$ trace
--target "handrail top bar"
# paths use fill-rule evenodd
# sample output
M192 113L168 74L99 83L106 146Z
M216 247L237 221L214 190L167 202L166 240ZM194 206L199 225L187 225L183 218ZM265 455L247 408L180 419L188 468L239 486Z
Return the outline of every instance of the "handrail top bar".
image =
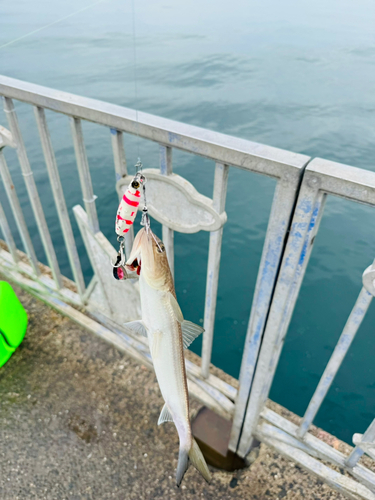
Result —
M315 177L318 183L317 187L321 190L328 193L350 199L362 203L371 205L375 205L375 172L368 170L351 166L320 158L314 158L308 165L305 171L305 175L306 179Z
M300 171L310 159L308 156L249 141L195 126L186 124L139 111L137 123L135 110L117 105L60 91L0 75L0 95L25 102L61 113L104 125L121 131L140 136L146 139L212 159L218 162L278 178L299 176Z

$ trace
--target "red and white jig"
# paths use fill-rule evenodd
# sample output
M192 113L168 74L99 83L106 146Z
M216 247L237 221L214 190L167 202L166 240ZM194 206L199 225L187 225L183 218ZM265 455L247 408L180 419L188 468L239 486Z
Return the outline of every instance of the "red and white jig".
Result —
M145 195L145 187L146 179L142 172L138 171L130 183L120 203L117 211L115 229L117 235L118 235L117 239L120 244L120 248L118 252L116 262L112 262L113 270L113 276L118 280L123 280L129 278L125 269L126 256L125 251L125 246L124 242L126 233L128 232L136 217L141 197L141 192L143 189L144 202L145 208L144 206L141 224L149 227L149 220L147 210ZM139 159L136 168L143 168Z
M118 236L124 236L128 232L136 217L140 201L141 193L145 182L145 178L139 171L130 183L118 207L116 220L115 231Z

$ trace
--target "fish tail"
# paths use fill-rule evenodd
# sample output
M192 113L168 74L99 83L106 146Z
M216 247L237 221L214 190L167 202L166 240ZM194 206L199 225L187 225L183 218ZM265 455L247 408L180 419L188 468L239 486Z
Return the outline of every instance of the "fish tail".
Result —
M211 475L207 466L206 462L202 453L197 443L193 437L192 441L192 445L189 454L189 458L191 462L194 466L201 474L205 480L209 483L211 480Z
M178 487L179 487L187 469L188 469L189 463L189 450L186 449L182 447L180 447L179 452L178 464L177 468L176 477L176 483Z
M176 477L176 482L177 486L179 486L189 466L189 460L194 466L202 475L207 482L210 482L211 476L207 466L206 462L200 449L193 437L192 444L190 450L180 446L178 463Z

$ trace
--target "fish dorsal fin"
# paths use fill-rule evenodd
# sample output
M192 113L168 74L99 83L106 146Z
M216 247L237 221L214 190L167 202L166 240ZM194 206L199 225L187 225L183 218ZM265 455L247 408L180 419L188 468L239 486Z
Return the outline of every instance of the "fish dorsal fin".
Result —
M178 322L181 323L184 321L182 312L176 299L172 293L170 292L169 291L168 298L168 299L174 314Z
M173 422L173 418L166 404L164 404L158 420L158 425L160 425L165 422L169 421Z
M181 324L181 325L183 344L184 349L188 348L193 341L204 331L204 328L191 322L187 320L183 320Z
M141 320L137 320L130 322L124 323L124 326L132 330L138 334L147 338L147 328L143 321Z

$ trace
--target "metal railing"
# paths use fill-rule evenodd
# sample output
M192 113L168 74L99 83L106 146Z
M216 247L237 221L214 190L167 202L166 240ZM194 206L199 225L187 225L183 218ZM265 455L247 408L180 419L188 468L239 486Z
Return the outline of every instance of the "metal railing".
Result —
M366 269L363 275L363 286L349 317L299 426L294 425L265 407L265 403L271 387L284 341L323 214L326 196L333 195L375 207L375 173L317 158L310 162L305 171L291 225L290 233L284 254L271 306L258 361L258 366L251 389L242 432L237 450L242 456L251 448L254 438L265 442L306 467L337 489L345 493L351 498L375 499L375 473L357 463L365 450L373 447L375 436L375 419L371 424L350 455L346 456L308 433L310 427L318 411L365 316L375 291L375 263ZM328 461L346 471L362 484L337 473L313 457Z
M189 390L199 400L226 418L233 419L230 449L245 457L255 438L272 446L285 455L299 462L334 487L352 498L375 499L375 474L357 462L364 450L371 456L375 424L371 425L363 437L357 437L357 445L350 457L346 457L307 432L348 349L375 291L368 287L373 285L372 268L367 271L367 289L363 289L299 427L265 407L283 343L322 215L326 194L333 194L375 206L375 173L316 159L309 163L308 157L139 112L137 122L135 111L115 105L62 92L0 76L0 93L3 97L10 133L0 127L0 172L28 259L27 264L17 250L4 212L0 203L0 225L9 250L0 249L0 271L82 325L121 348L146 365L151 366L152 362L145 340L134 336L116 321L116 306L111 298L112 288L120 286L137 308L137 287L132 283L121 284L107 281L109 255L113 257L115 251L100 231L84 141L81 119L108 127L112 145L116 182L121 182L127 175L126 157L123 142L123 133L133 134L160 144L160 175L175 179L172 169L172 150L177 149L216 161L213 196L211 201L198 195L200 202L223 219L229 169L236 168L272 177L277 180L248 325L241 366L238 390L210 373L223 227L210 232L204 319L204 332L201 367L186 360ZM51 185L74 279L74 287L61 275L13 105L13 98L33 106ZM74 212L87 248L93 248L89 255L95 275L86 290L45 114L45 109L68 115L70 121L84 208L75 207ZM16 148L23 175L48 261L52 277L41 271L2 150L6 146ZM163 236L172 272L174 268L174 230L161 219ZM348 478L324 465L317 458L332 462L348 471L354 479ZM94 299L98 292L109 308L104 314L93 307ZM128 252L132 243L133 232L129 231L126 242ZM90 317L71 305L86 309Z

